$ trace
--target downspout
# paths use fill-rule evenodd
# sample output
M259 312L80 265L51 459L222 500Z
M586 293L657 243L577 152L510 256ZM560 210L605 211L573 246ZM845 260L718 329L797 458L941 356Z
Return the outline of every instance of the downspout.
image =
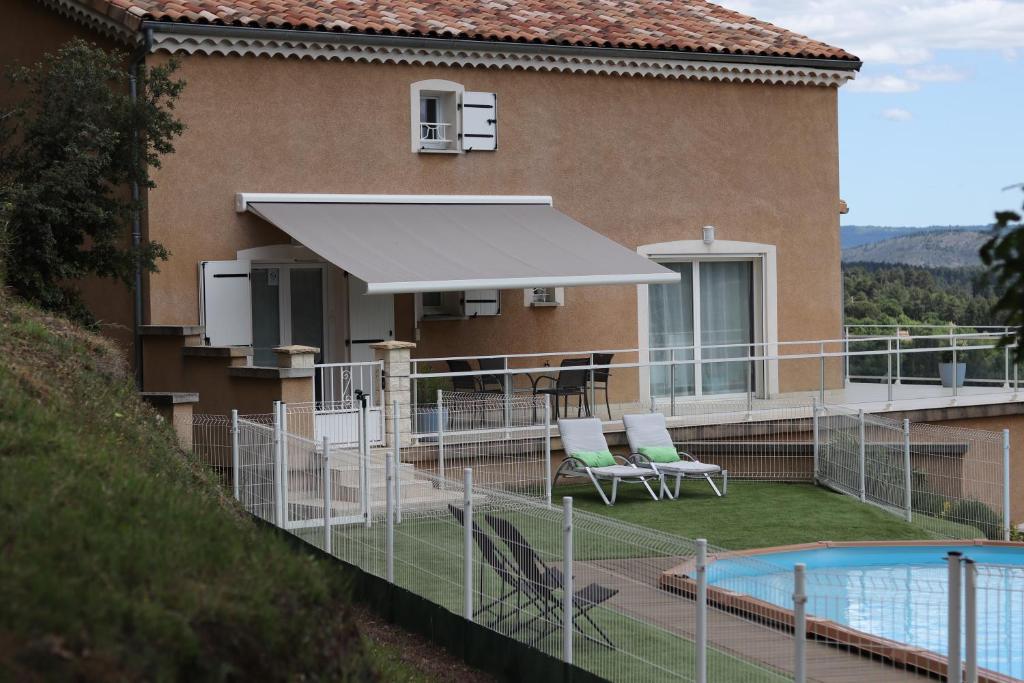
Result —
M143 315L142 282L142 266L138 253L141 243L141 212L140 208L141 196L139 180L134 175L131 181L132 221L131 234L132 247L135 254L135 263L133 297L133 349L136 385L138 390L143 390L143 358L141 340L141 328ZM152 44L152 29L147 28L143 35L143 43L132 58L129 68L129 95L134 110L138 96L138 72ZM139 131L133 123L132 134L132 153L133 165L138 159Z

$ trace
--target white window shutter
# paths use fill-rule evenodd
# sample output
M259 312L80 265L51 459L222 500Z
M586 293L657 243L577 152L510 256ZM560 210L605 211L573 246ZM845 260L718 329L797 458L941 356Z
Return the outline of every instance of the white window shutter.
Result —
M484 316L495 316L500 314L500 294L498 289L485 289L483 290L469 290L464 293L464 312L466 316L470 318Z
M201 301L201 322L205 327L206 344L216 346L246 346L252 344L252 321L250 275L251 265L249 261L205 261L200 263Z
M466 151L494 151L497 147L496 108L496 94L483 92L464 92L462 99L462 148Z

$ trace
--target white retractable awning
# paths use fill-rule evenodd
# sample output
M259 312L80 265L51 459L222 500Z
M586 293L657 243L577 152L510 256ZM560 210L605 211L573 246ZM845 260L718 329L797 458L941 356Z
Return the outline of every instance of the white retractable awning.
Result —
M671 283L679 280L679 274L661 266L582 225L554 209L548 197L472 197L238 194L237 210L252 212L273 224L318 255L368 283L367 294L594 285Z

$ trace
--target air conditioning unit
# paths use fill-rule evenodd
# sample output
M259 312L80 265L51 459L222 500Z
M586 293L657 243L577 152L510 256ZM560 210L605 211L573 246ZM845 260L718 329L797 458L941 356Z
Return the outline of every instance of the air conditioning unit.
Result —
M564 288L560 287L536 287L524 289L524 305L531 307L551 307L564 305Z

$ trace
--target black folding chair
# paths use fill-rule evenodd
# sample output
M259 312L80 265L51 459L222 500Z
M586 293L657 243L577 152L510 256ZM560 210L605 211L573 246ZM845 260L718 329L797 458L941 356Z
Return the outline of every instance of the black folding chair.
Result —
M549 625L559 620L554 616L562 603L556 592L564 588L564 576L560 570L545 563L515 526L508 520L487 513L484 518L509 550L524 580L525 587L539 600L541 608L540 618L544 618ZM574 617L574 627L581 635L599 644L612 648L615 646L606 633L597 624L589 614L590 610L615 596L619 590L592 583L573 593ZM600 637L596 638L584 632L578 625L578 618L584 618ZM538 636L538 640L553 631L557 626L552 626Z
M496 371L502 371L502 374L494 374L482 375L480 378L480 390L484 393L505 394L505 383L508 378L503 373L505 366L504 360L500 358L479 358L478 363L481 371L491 370Z
M560 416L559 399L563 399L566 414L568 413L569 403L569 398L575 395L578 399L578 405L577 418L585 407L586 416L592 416L586 389L589 371L584 369L572 369L578 366L590 366L590 358L562 359L558 375L553 377L545 375L538 377L534 380L534 394L546 394L554 397L554 414L556 419ZM536 388L541 380L547 380L553 383L553 386L542 388Z
M515 566L501 551L492 539L474 521L473 526L473 538L485 562L499 578L501 584L498 597L485 601L484 581L485 577L484 564L480 564L477 589L479 605L474 611L474 618L485 613L491 614L495 619L488 624L493 627L511 616L515 616L525 608L537 603L536 597L527 594L523 587L523 580ZM449 503L448 508L459 524L465 526L463 510ZM507 610L507 601L515 597L516 610Z

